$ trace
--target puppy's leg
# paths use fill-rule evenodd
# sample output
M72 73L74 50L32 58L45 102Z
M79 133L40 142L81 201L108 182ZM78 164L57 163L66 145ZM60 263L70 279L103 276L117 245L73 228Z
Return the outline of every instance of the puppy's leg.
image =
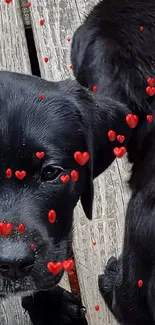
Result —
M139 288L135 279L139 279L139 267L138 263L134 257L129 256L123 260L123 258L118 260L112 257L108 262L103 275L99 276L99 288L103 298L108 307L121 325L147 325L145 324L153 325L155 324L148 305L147 296L147 283L146 278L144 282L145 284L143 287ZM144 278L144 274L141 268L141 272Z
M58 286L54 289L50 291L37 292L34 296L24 297L22 301L22 305L25 310L28 311L30 317L33 324L34 325L87 325L87 321L85 317L85 309L82 305L79 299L78 299L72 294L62 288Z
M111 257L108 261L106 266L105 269L104 274L100 275L98 280L99 288L100 291L108 307L115 316L116 318L117 316L114 311L113 307L114 295L115 285L116 279L119 274L120 261L115 258L116 257Z

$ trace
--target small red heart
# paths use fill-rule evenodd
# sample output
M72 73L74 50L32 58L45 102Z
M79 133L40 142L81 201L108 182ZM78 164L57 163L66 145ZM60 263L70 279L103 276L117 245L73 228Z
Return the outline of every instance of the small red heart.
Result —
M138 287L142 287L143 285L143 280L139 280L137 284L138 284Z
M11 178L12 176L12 171L9 167L6 171L6 176L7 178Z
M149 96L154 96L155 94L155 87L152 87L148 86L147 88L146 86L146 91Z
M69 181L70 177L69 175L64 175L60 176L61 181L65 184L66 183Z
M140 31L143 31L144 29L144 27L142 26L140 26Z
M48 219L50 223L54 223L56 220L56 214L55 210L50 210L48 213Z
M40 97L40 99L44 99L45 97L46 96L42 94L38 97Z
M63 266L63 267L66 272L70 272L74 267L74 261L72 260L65 260L65 262L64 260L62 264Z
M147 121L151 123L153 120L153 116L151 115L147 115Z
M92 91L95 92L97 92L98 88L96 85L92 87Z
M0 222L0 234L4 235L2 236L7 236L12 232L13 228L13 227L12 223L8 223Z
M126 152L126 148L124 147L119 147L121 148L115 147L113 150L113 151L116 156L116 157L120 158L123 157L123 156Z
M9 4L13 1L11 0L5 0L6 3Z
M112 130L109 130L108 133L108 137L110 141L114 141L116 138L116 132Z
M45 64L46 63L50 60L46 57L44 59Z
M92 245L95 246L96 244L95 240L93 243L92 241Z
M41 27L43 24L44 26L44 21L45 23L44 19L41 19L40 22Z
M26 5L27 8L31 6L31 2L27 2Z
M26 176L26 171L16 171L15 174L18 179L21 180Z
M36 154L37 158L42 159L45 155L45 153L43 152L36 152Z
M31 249L34 249L35 247L34 243L33 245L32 243L30 246Z
M126 121L130 128L135 128L137 126L139 119L137 115L131 114L127 114L126 117Z
M100 307L99 305L96 305L95 308L96 311L99 311Z
M73 69L75 67L72 65L70 65L70 69Z
M79 173L75 170L72 170L71 173L71 178L74 182L78 181L79 177Z
M20 233L24 233L25 229L25 228L24 224L19 224L18 229L18 230Z
M153 78L148 78L147 81L149 86L154 86L155 84L155 79Z
M70 42L71 40L70 36L69 38L68 36L67 41Z
M74 153L74 158L76 161L78 163L82 166L86 164L88 161L90 157L90 154L87 152L83 152L83 153L79 151L78 151Z
M55 275L59 273L62 269L63 267L61 262L53 263L54 262L49 262L47 265L48 270L53 274Z
M117 139L120 143L123 143L125 139L125 136L123 135L119 135L118 134Z

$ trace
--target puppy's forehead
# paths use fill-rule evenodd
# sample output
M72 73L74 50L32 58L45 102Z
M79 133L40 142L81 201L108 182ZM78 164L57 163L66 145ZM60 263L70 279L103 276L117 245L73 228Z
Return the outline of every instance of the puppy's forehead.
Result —
M54 84L35 78L37 79L28 76L28 81L25 77L23 81L23 76L17 75L13 83L12 76L8 77L7 73L3 73L5 78L0 78L0 149L1 147L0 156L10 153L10 154L14 154L14 158L17 158L23 154L31 155L37 151L53 151L57 152L65 148L66 151L70 151L79 150L78 145L81 135L79 131L80 125L80 120L76 110L75 104L69 97L58 83ZM39 97L43 94L43 98Z

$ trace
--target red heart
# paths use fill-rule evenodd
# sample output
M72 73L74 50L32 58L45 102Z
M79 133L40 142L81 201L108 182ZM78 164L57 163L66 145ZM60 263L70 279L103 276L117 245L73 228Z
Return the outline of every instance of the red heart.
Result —
M45 57L44 60L45 64L46 63L49 61L48 57Z
M153 120L153 116L151 115L147 115L147 121L151 123Z
M5 0L6 3L9 4L13 1L11 0Z
M43 152L36 152L36 154L37 158L42 159L45 155L45 153Z
M142 287L143 285L143 280L138 280L138 284L137 282L138 286L138 287Z
M70 272L74 267L74 261L72 260L65 260L65 262L64 260L62 264L63 266L63 267L66 272Z
M100 307L99 305L96 305L95 308L96 311L99 311Z
M41 27L43 24L44 26L44 21L45 23L44 19L41 19L40 22Z
M116 156L116 157L121 158L126 152L126 148L124 147L119 147L121 148L115 147L113 150L113 151Z
M21 180L26 176L26 171L16 171L15 174L18 179Z
M24 224L19 224L18 229L18 230L20 233L24 233L25 229L25 228Z
M155 94L155 87L152 87L148 86L147 88L146 86L146 91L149 96L154 96Z
M61 181L65 184L66 183L69 181L70 177L69 175L64 175L60 176Z
M8 223L0 222L0 234L5 235L3 236L7 236L12 232L13 228L13 225L10 223Z
M126 121L130 128L135 128L137 126L139 119L137 115L129 114L127 114L126 117Z
M147 81L149 86L154 86L155 82L155 79L153 78L148 78Z
M50 210L48 213L48 219L50 223L54 223L56 220L56 214L55 210Z
M125 136L123 135L119 135L118 134L117 139L120 143L123 143L125 139Z
M108 137L110 141L114 141L116 138L116 132L112 130L109 130L108 133Z
M6 171L6 176L7 178L11 178L12 176L12 171L9 167Z
M50 261L47 265L48 270L53 274L55 275L59 273L61 271L63 267L62 268L62 263L60 262L55 263L51 262Z
M75 170L72 170L71 173L71 178L74 182L78 181L79 177L79 173Z
M27 8L31 6L31 2L27 2L26 5Z
M83 152L83 153L79 151L78 151L74 153L74 158L77 162L78 163L82 166L86 164L88 161L90 157L90 154L87 152Z
M98 88L96 85L92 87L92 91L95 92L97 92Z
M46 96L42 94L38 97L40 97L40 99L44 99L45 97Z

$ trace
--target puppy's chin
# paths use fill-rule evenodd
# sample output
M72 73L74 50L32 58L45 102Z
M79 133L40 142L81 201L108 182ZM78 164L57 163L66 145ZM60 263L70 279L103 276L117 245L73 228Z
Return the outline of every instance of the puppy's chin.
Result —
M37 292L40 291L46 291L54 289L55 287L60 281L63 275L64 271L62 271L57 275L53 276L52 274L48 277L43 278L39 276L35 278L35 282L32 277L28 277L23 279L19 279L15 281L10 279L10 280L3 281L3 285L0 289L0 297L3 298L8 298L11 296L15 296L22 297L32 295Z

